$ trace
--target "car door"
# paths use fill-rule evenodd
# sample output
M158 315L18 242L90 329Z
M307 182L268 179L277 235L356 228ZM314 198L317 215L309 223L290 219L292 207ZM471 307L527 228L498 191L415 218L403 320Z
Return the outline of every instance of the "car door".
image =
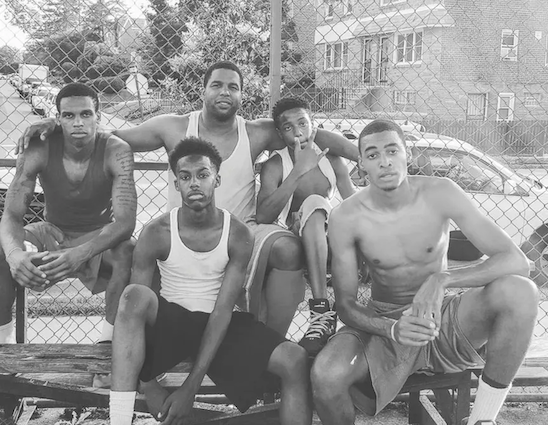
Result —
M417 174L424 174L449 178L459 185L470 197L481 211L508 233L518 246L523 238L522 234L525 223L525 212L526 204L523 199L524 193L514 190L503 173L494 166L473 153L462 150L453 150L446 148L423 147L425 148L412 148L412 161Z

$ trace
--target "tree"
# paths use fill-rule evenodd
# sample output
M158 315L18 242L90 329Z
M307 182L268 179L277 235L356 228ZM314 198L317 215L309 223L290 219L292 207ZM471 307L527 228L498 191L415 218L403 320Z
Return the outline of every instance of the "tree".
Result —
M237 63L245 72L243 113L250 117L258 115L267 109L270 44L270 2L266 0L249 1L245 0L180 0L177 7L178 19L173 18L174 11L168 7L160 8L160 4L165 4L165 0L152 0L156 7L155 21L151 23L153 37L150 38L143 55L147 60L147 69L155 79L163 79L163 87L180 102L191 109L199 106L202 80L205 70L214 62L225 59ZM170 44L167 39L160 40L154 37L154 31L159 29L158 22L162 22L166 25L177 24L170 27L172 35ZM287 52L284 58L288 60L295 60ZM284 14L284 25L288 24L287 14ZM154 73L158 68L162 69L162 74ZM169 44L173 49L164 48ZM283 50L287 51L287 44Z
M105 42L105 34L109 26L113 26L116 25L116 21L124 14L124 10L121 6L120 0L97 0L96 2L90 5L84 14L83 27L90 35L89 39L100 42Z
M169 63L168 59L176 55L182 46L181 33L183 26L176 9L168 4L166 0L151 0L151 8L147 16L150 27L150 35L144 37L144 47L140 50L147 69L155 80L162 80L169 76L172 76L173 72Z
M16 62L18 58L19 54L19 50L15 48L8 45L5 45L0 47L0 67Z

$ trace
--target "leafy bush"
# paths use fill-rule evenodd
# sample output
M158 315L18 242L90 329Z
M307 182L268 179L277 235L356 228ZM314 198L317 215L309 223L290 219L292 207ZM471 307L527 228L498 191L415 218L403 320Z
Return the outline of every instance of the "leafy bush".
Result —
M93 80L89 82L97 91L105 93L117 93L121 91L121 90L125 88L125 82L122 78L118 77L101 77Z

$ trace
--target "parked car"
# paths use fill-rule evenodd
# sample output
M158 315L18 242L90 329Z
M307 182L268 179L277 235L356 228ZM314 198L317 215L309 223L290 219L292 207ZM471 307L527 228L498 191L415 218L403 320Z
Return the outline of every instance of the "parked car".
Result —
M28 99L32 87L39 85L43 82L42 81L34 78L26 78L21 84L18 88L18 91L21 97L26 100Z
M37 92L32 96L31 101L32 112L43 116L48 117L52 115L52 111L56 111L55 100L59 89L52 87L45 87L41 86Z
M548 190L541 182L530 177L523 176L470 144L454 138L431 134L415 134L408 134L406 141L410 159L408 170L410 175L428 175L449 178L457 183L471 198L480 210L496 222L512 239L535 264L535 269L531 274L537 285L542 286L548 283ZM357 166L350 162L349 167L351 177L355 184L359 183Z
M41 82L39 83L33 83L31 86L29 93L29 101L31 101L33 96L37 94L40 90L49 89L53 88L51 84L46 82Z

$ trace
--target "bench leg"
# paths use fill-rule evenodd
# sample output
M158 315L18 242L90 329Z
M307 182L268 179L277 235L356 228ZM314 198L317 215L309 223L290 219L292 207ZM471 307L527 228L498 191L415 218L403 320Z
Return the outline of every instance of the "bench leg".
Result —
M409 395L408 410L409 408L408 417L408 423L411 425L420 424L421 418L420 395L420 391L410 392Z
M455 424L460 425L463 419L469 416L470 410L470 405L471 399L470 395L471 387L471 371L468 370L466 376L462 379L457 388L457 398L455 412Z
M3 415L0 414L0 425L11 425L15 424L20 414L21 404L21 400L16 396L5 394L0 394L0 407L3 411Z
M454 408L454 400L450 389L434 389L433 391L435 396L436 404L442 416L446 422L450 425L454 425L452 420L453 416Z

